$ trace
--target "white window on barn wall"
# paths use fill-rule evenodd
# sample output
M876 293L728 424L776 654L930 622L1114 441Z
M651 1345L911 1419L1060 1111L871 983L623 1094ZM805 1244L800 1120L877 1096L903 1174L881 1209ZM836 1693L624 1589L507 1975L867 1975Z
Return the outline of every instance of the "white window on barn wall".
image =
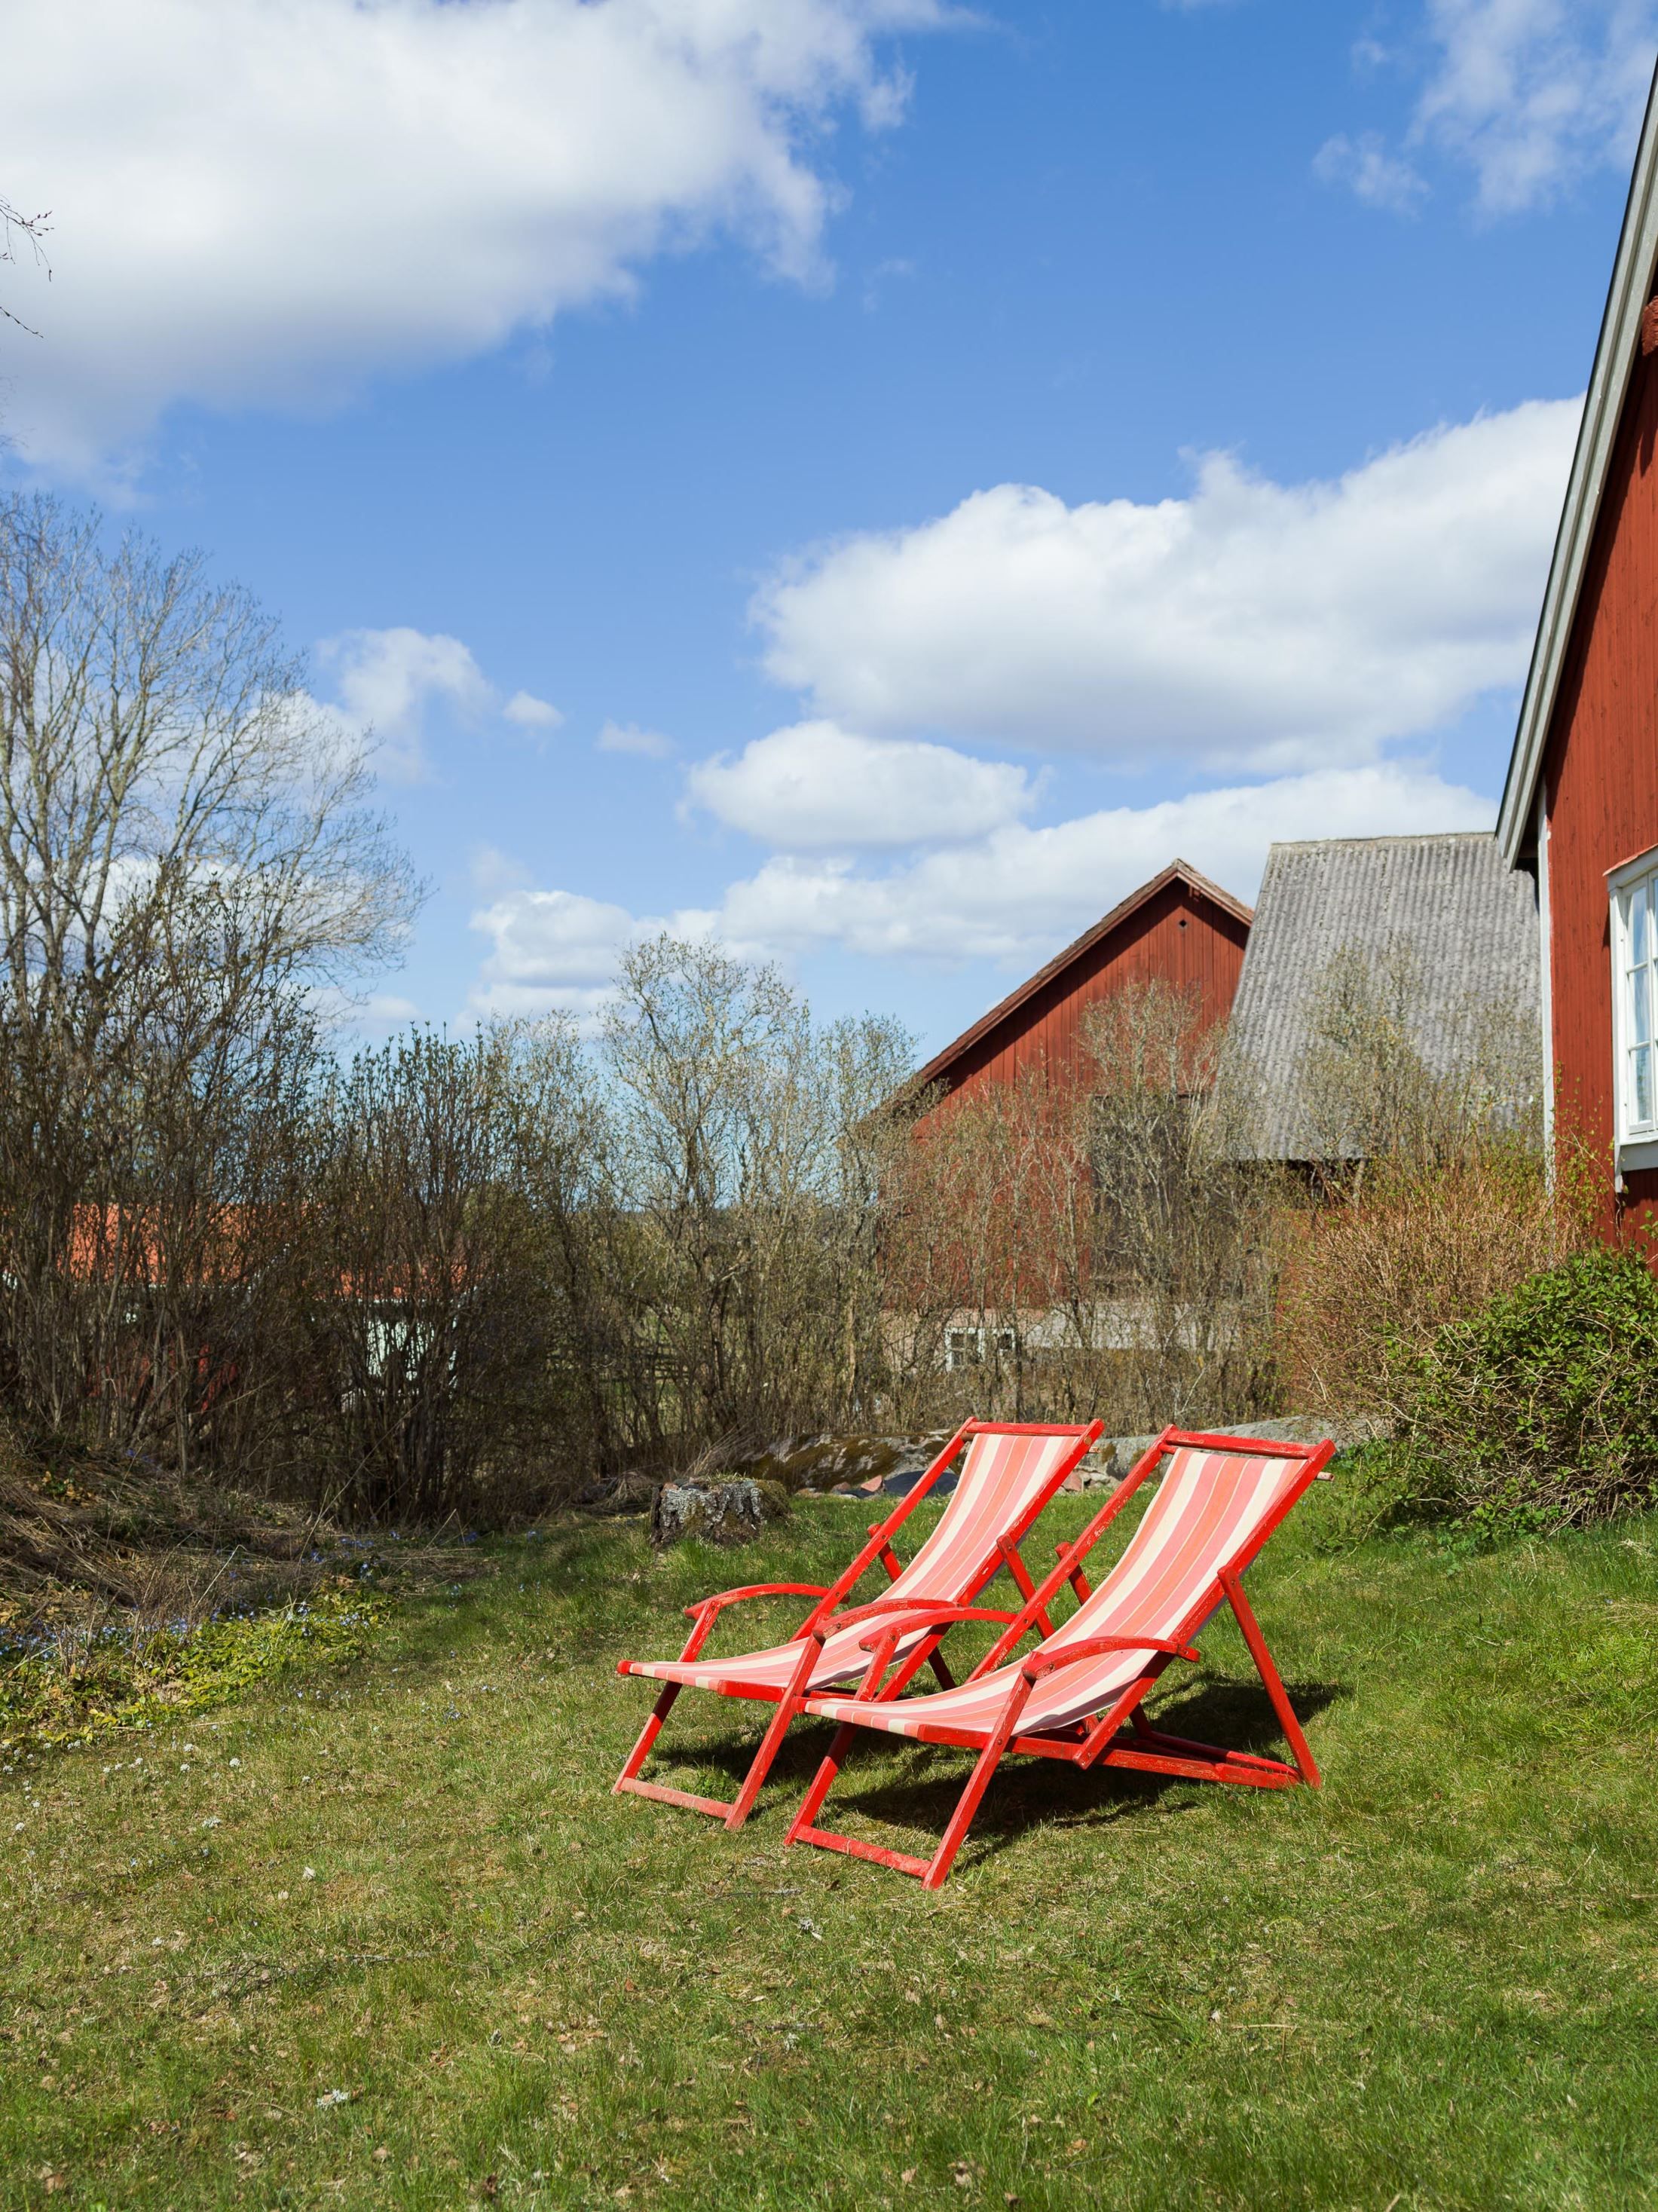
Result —
M1613 993L1613 1042L1619 1149L1658 1147L1658 853L1649 853L1613 872L1609 878ZM1629 1164L1648 1164L1643 1158Z

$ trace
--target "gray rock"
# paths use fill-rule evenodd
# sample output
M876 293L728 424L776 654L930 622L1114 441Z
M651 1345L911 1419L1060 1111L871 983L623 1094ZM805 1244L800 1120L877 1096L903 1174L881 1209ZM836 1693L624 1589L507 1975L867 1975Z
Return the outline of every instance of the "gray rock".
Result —
M1262 1439L1312 1443L1333 1436L1339 1446L1363 1441L1372 1431L1358 1426L1328 1424L1309 1417L1287 1417L1254 1423L1195 1424L1199 1431ZM1101 1439L1082 1463L1079 1473L1084 1488L1113 1485L1122 1479L1156 1439L1150 1435Z

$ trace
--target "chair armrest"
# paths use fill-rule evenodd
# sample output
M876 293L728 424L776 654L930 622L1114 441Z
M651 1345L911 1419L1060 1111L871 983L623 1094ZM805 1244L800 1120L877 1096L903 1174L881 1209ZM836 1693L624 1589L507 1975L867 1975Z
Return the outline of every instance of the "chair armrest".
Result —
M1073 1663L1112 1651L1158 1651L1197 1663L1200 1656L1193 1648L1169 1640L1146 1637L1107 1636L1078 1641L1052 1651L1034 1653L1021 1667L1021 1673L1031 1682Z
M1017 1615L1005 1611L957 1605L947 1601L930 1601L924 1598L900 1600L888 1599L875 1601L831 1616L824 1626L834 1632L873 1616L895 1613L914 1615L919 1622L932 1620L980 1620L1010 1624Z
M965 1621L983 1620L1006 1625L1017 1617L1006 1612L971 1607L936 1606L902 1601L858 1608L857 1619L882 1613L899 1615L872 1637L860 1640L859 1649L872 1650L887 1637L902 1637L909 1628L938 1626ZM832 1625L837 1630L848 1625L854 1616L849 1615L838 1618Z
M790 1583L743 1586L714 1595L683 1609L687 1617L695 1619L706 1615L712 1617L730 1605L756 1598L786 1595L807 1595L820 1598L829 1594L828 1586L807 1585Z

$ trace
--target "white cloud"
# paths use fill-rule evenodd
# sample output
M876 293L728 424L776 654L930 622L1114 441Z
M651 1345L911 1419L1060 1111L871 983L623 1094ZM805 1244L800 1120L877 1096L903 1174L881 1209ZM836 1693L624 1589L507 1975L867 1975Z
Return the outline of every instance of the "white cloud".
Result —
M1383 744L1443 726L1484 692L1523 677L1582 403L1533 402L1394 447L1334 481L1277 485L1221 454L1202 459L1192 495L1145 506L1123 499L1070 507L1048 491L1008 483L972 495L943 519L906 530L854 536L790 567L761 591L752 611L766 635L768 670L827 717L878 736L937 732L1090 754L1139 766L1164 756L1266 770L1369 759Z
M623 907L562 890L510 890L471 917L471 927L492 942L469 1001L471 1011L483 1015L535 1015L558 1009L589 1015L602 1003L621 951L641 925Z
M951 748L927 743L878 741L845 731L832 722L813 720L781 729L750 744L733 760L725 754L692 768L686 779L689 798L720 820L777 848L797 853L957 842L979 837L1024 812L1035 795L1023 769L1008 764L979 761Z
M9 428L38 463L89 474L179 399L224 406L331 404L375 372L470 357L582 302L629 293L641 259L723 232L744 239L780 271L810 278L836 187L823 170L824 127L850 106L873 128L897 119L908 82L882 52L887 33L940 22L938 0L10 0L0 106L9 194L54 211L51 291L19 273L17 307L46 340L12 349Z
M878 957L953 961L981 959L1032 968L1178 855L1240 896L1252 900L1269 845L1276 840L1489 828L1492 803L1418 766L1393 764L1316 771L1250 786L1203 792L1145 807L1107 809L1047 828L1011 823L976 844L927 854L884 874L868 872L845 862L777 858L727 891L718 921L720 936L744 949L783 954L831 945Z
M608 720L603 726L597 741L598 749L606 752L655 758L666 758L673 750L672 742L661 733L641 727L635 724L622 724Z
M489 843L477 843L470 849L468 871L471 889L482 897L493 897L530 886L531 874L522 861Z
M1414 212L1427 195L1428 185L1408 161L1388 153L1379 133L1369 131L1353 140L1342 134L1330 138L1320 149L1314 164L1315 173L1325 181L1349 185L1357 198L1368 204L1397 213Z
M1035 967L1175 857L1183 857L1246 901L1254 897L1268 847L1274 840L1489 828L1492 803L1416 765L1396 763L1312 773L1191 795L1144 808L1110 808L1046 828L1007 823L975 842L919 856L881 872L857 867L848 857L777 857L727 890L717 910L683 910L662 921L561 891L512 890L472 917L472 926L493 941L470 1002L475 1012L525 1013L562 1007L588 1017L602 1006L622 951L631 940L666 925L683 935L716 935L743 957L786 959L829 949L911 963L993 962L1023 972Z
M1658 45L1658 6L1654 0L1429 0L1428 27L1441 52L1438 66L1418 105L1413 135L1436 143L1473 167L1481 210L1492 216L1514 213L1550 198L1562 185L1592 167L1628 167Z
M337 696L322 709L352 735L367 725L377 740L373 763L381 775L395 781L420 781L430 773L426 743L430 710L440 703L452 718L474 726L497 710L504 720L525 732L543 735L562 726L565 718L557 707L521 690L503 704L467 645L450 635L399 626L381 629L356 629L319 643L316 655Z
M525 729L549 732L562 726L566 718L556 706L520 689L513 694L501 710L505 720Z
M1412 150L1430 149L1473 171L1479 211L1495 218L1547 203L1583 174L1600 168L1625 169L1631 161L1658 45L1658 0L1425 0L1422 34L1431 59L1405 142ZM1349 184L1362 199L1402 212L1414 210L1428 187L1409 159L1388 150L1377 133L1328 140L1314 163L1321 175ZM1363 70L1403 59L1403 49L1388 51L1367 36L1355 45L1354 61Z
M422 1018L422 1010L415 1001L403 995L386 993L352 994L334 986L319 987L311 994L313 1008L322 1023L344 1036L399 1029Z
M379 744L374 760L380 774L402 781L417 781L427 773L424 744L427 712L433 701L442 700L460 717L474 720L492 707L495 695L467 646L452 636L399 627L383 629L356 629L320 644L318 657L332 676L340 710L351 724L372 726Z
M361 1012L364 1021L400 1025L420 1019L421 1009L416 1002L405 997L389 994L371 994L363 1002Z

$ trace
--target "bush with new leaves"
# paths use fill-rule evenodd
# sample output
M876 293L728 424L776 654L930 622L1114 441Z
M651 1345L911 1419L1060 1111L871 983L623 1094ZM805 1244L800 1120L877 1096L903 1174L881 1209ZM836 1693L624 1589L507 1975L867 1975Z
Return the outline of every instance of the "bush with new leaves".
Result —
M1573 1255L1493 1298L1473 1315L1442 1324L1426 1350L1400 1348L1394 1392L1402 1413L1394 1445L1421 1504L1491 1528L1527 1527L1541 1531L1596 1522L1658 1498L1658 1284L1640 1255L1595 1247Z

